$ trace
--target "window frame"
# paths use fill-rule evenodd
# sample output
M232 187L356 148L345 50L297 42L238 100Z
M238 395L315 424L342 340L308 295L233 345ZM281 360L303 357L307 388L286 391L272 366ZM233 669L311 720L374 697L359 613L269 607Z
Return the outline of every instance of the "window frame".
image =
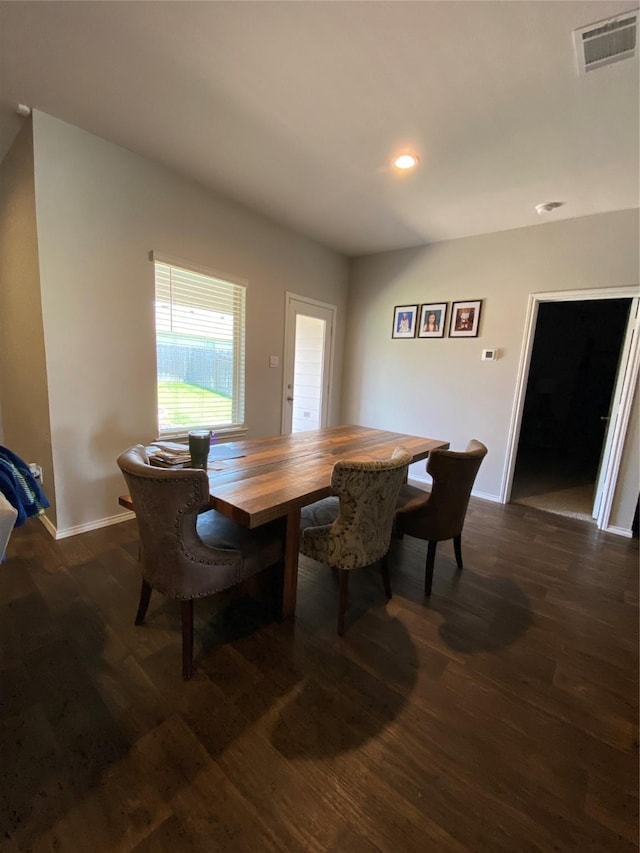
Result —
M228 438L246 433L245 416L246 394L246 326L248 282L240 277L195 264L187 260L150 251L149 258L153 265L154 307L154 315L153 320L155 349L156 427L159 439L185 438L190 429L209 428L218 435L224 435ZM239 299L239 310L233 311L232 340L232 422L221 424L196 424L166 429L160 427L158 390L160 378L158 371L158 336L159 332L157 318L158 282L157 265L159 264L184 272L215 280L218 285L228 285L231 290L230 295L234 306Z

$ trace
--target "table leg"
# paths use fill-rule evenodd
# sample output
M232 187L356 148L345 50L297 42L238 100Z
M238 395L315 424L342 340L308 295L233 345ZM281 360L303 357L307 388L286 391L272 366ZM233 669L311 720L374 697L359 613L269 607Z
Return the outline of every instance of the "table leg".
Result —
M298 560L300 533L300 508L289 510L286 519L285 550L283 592L283 618L293 620L295 615L297 588Z

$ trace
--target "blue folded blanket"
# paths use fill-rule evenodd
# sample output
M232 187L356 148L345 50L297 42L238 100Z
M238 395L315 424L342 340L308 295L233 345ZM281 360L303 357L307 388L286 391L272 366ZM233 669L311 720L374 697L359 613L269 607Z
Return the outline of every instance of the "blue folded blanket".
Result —
M50 504L43 492L41 486L31 472L27 464L13 452L0 445L0 491L18 512L14 527L22 525L28 518L41 515Z

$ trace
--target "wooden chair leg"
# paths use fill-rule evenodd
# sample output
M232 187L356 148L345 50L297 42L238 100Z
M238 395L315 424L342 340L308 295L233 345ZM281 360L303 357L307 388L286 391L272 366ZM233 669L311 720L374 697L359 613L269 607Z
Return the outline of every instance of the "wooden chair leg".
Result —
M454 550L457 565L460 570L463 568L463 564L461 548L461 534L453 538Z
M135 625L140 625L144 623L145 618L150 600L152 588L144 578L142 580L140 596L138 608L135 620Z
M437 541L429 541L428 545L426 561L425 582L425 596L431 595L434 566L437 545Z
M338 625L337 632L339 636L343 636L344 632L344 619L347 605L349 578L349 570L340 570L339 610L338 619Z
M392 529L392 539L402 540L404 534L399 528L397 524L394 519L394 523Z
M381 560L381 570L383 585L386 597L389 599L392 597L390 582L388 559L388 553L383 556Z
M193 599L181 602L182 632L182 673L184 681L191 679L193 668Z

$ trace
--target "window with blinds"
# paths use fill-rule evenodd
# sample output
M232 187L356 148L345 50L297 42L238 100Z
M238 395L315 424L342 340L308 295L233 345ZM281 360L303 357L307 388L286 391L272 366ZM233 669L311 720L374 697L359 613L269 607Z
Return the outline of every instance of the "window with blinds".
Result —
M158 424L160 436L184 434L190 429L203 428L208 429L241 427L244 420L245 330L246 290L245 286L154 259L158 398Z

